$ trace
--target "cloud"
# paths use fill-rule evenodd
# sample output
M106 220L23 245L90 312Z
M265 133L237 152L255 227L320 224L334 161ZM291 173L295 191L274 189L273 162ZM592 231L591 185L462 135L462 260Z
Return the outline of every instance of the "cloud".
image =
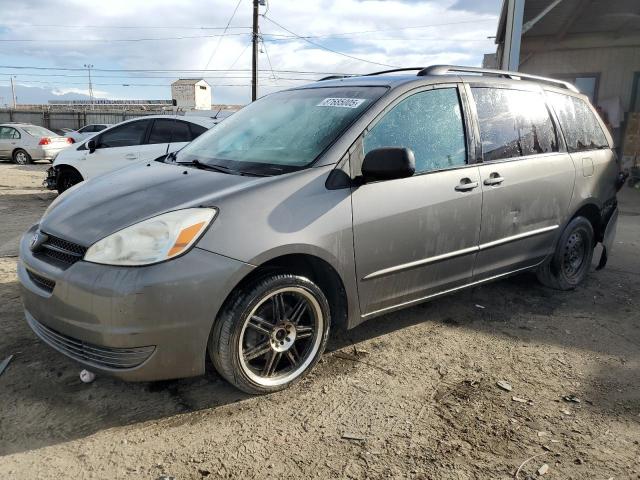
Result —
M71 93L72 94L84 95L89 96L89 89L73 88L55 88L51 90L52 94L56 96L63 96ZM104 91L97 90L93 89L93 94L95 98L108 98L108 92Z
M243 0L226 36L220 41L221 30L183 27L220 27L225 26L238 2L230 0L157 0L153 1L113 0L98 3L75 0L31 0L27 2L15 2L11 9L3 9L0 39L26 38L38 41L11 43L11 54L0 52L0 61L6 65L24 64L79 68L86 63L93 63L97 69L203 69L219 42L219 48L209 64L209 69L239 69L243 71L224 74L210 72L206 78L214 90L214 102L243 103L249 101L251 54L250 41L251 1ZM265 93L313 80L321 76L279 72L274 80L269 69L300 71L361 73L384 69L381 64L399 66L424 66L436 63L457 63L480 65L483 53L494 51L495 47L487 37L494 34L501 0L461 0L427 1L322 0L316 2L270 1L266 18L259 18L266 52L259 53L260 92ZM169 84L180 75L171 73L135 73L136 79L123 73L94 71L95 86L110 97L166 98L170 95ZM86 75L80 71L69 73L76 76L44 78L58 91L86 88ZM90 24L93 28L32 27L36 11L40 23L49 25ZM267 19L271 18L294 33L313 37L306 40L293 37ZM183 37L182 39L128 42L119 39ZM329 48L367 61L361 61L327 51L317 45Z

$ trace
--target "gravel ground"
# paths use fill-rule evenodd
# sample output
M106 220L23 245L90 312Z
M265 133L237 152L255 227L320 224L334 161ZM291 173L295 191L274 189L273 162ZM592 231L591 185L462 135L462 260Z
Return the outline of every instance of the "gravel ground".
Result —
M101 376L92 384L82 384L78 377L79 367L37 340L23 319L15 270L17 237L38 219L55 195L40 187L46 164L23 167L0 163L0 360L12 353L15 357L0 379L0 479L74 478L155 479L165 475L181 479L222 478L354 478L486 479L539 478L538 469L547 464L549 479L640 479L640 192L625 188L621 196L621 217L614 253L606 270L592 273L585 285L572 292L557 292L541 287L530 273L460 293L370 321L349 332L333 335L330 347L315 371L292 389L268 396L250 398L226 384L211 369L205 377L165 382L129 384ZM495 385L500 380L511 384L510 393ZM562 400L567 394L577 397L579 403Z

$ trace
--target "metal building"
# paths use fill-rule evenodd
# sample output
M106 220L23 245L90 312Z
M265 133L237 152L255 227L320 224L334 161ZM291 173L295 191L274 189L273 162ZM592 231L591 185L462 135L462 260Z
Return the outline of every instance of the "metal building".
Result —
M618 145L623 146L629 155L640 149L640 125L636 111L640 113L640 0L503 0L496 38L497 54L485 56L485 66L490 66L564 79L573 83L598 106L611 127Z

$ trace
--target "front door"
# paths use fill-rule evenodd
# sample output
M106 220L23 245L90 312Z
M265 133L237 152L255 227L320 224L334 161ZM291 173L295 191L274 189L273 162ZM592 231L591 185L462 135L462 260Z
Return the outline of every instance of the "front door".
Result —
M82 168L90 178L131 165L139 158L141 146L144 142L150 122L148 118L125 123L105 131L94 137L97 148L93 153L86 152L85 161Z
M478 256L474 272L474 280L481 280L534 265L542 261L553 249L553 243L569 207L575 176L574 165L568 153L560 151L558 132L541 91L517 90L484 86L471 89L476 106L484 161L479 167L483 193L482 220Z
M453 85L443 88L429 89L407 94L397 100L374 121L373 125L364 135L352 160L353 174L358 175L362 156L375 148L392 146L410 148L416 159L416 174L409 178L369 183L355 188L352 193L353 222L356 271L361 312L365 317L418 301L433 294L460 286L470 281L478 243L482 195L478 166L468 164L466 136L458 88Z

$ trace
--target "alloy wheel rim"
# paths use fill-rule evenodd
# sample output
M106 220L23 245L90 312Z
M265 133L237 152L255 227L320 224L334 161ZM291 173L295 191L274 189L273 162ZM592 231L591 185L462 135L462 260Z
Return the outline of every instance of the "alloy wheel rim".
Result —
M324 317L319 303L311 292L301 287L287 287L276 290L265 295L245 318L239 340L239 356L241 369L249 379L261 386L278 386L288 383L301 375L313 361L320 347L324 330Z
M583 234L575 230L569 237L566 242L563 254L563 260L562 265L564 274L569 278L575 277L582 270L586 255L586 240Z
M27 163L27 159L25 154L22 152L18 152L16 155L16 159L17 163L23 165Z

